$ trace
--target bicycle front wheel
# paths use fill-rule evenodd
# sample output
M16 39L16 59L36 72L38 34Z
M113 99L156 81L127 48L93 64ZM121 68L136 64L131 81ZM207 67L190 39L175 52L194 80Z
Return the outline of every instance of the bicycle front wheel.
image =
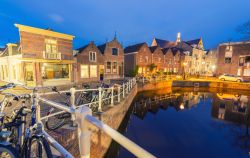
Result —
M4 146L6 145L1 145L0 143L0 158L18 158L19 156L18 155L18 151L17 153L16 148L15 150L12 146L8 145Z
M29 142L29 158L51 158L53 157L52 154L50 147L47 141L44 137L40 136L32 136Z

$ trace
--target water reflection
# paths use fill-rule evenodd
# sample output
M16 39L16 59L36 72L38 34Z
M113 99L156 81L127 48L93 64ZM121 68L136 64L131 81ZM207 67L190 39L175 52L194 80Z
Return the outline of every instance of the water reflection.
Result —
M250 137L248 132L250 121L250 109L249 102L250 92L244 92L228 91L218 92L218 90L186 89L174 89L171 91L154 91L141 93L137 95L131 107L131 111L126 118L122 126L124 128L119 130L128 137L158 157L233 157L249 157L248 153L250 150ZM106 157L133 157L130 153L113 142L113 146L109 152L113 155L107 154ZM115 150L114 146L118 146Z

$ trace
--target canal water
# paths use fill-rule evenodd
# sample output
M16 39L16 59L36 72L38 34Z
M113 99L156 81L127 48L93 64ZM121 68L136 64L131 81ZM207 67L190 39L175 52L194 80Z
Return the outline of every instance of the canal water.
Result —
M248 132L248 126L250 123L250 92L223 91L194 89L178 89L143 92L137 95L133 102L129 111L119 129L121 133L157 157L164 158L248 158L250 150L250 132ZM106 157L127 158L134 157L131 153L113 141Z

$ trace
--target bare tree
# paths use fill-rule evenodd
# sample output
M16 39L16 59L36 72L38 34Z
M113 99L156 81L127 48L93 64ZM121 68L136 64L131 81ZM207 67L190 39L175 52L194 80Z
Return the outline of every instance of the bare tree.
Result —
M237 32L243 35L243 39L248 40L250 40L250 20L248 21L242 25L238 26L236 29Z

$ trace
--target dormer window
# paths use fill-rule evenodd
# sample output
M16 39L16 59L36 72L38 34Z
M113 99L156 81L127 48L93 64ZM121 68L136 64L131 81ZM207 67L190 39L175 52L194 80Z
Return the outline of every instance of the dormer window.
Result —
M231 47L233 46L229 45L226 47L226 51L230 51L231 52L233 48Z
M118 56L118 49L116 48L112 48L112 55Z
M94 62L96 62L96 52L94 52L90 51L89 54L89 61Z

